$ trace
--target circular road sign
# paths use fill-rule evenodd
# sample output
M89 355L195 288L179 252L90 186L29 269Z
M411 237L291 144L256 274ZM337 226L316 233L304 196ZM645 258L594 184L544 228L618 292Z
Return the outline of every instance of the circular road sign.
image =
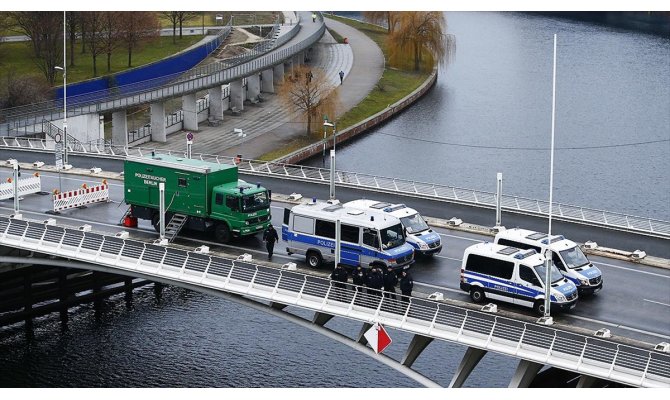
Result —
M186 136L187 140L192 141L194 136L190 131Z
M54 139L56 143L61 143L61 135L60 133L56 133L54 136Z

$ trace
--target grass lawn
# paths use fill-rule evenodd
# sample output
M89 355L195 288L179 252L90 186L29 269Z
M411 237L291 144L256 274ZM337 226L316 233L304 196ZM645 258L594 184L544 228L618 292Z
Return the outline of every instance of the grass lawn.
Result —
M217 26L216 15L222 15L222 24L227 24L232 14L234 16L233 21L233 25L268 24L275 23L276 14L280 14L280 22L284 19L280 12L262 11L242 11L236 12L224 11L206 11L204 14L204 26ZM197 16L183 23L183 27L199 27L203 26L203 14L201 11ZM172 24L168 18L158 12L161 28L172 28ZM179 27L177 24L177 36Z
M172 43L172 37L170 36L156 38L153 42L133 51L132 59L133 67L135 67L159 60L174 54L186 48L202 39L202 35L184 36L181 40L177 37L176 45ZM0 76L12 69L19 75L43 75L32 59L33 55L29 42L18 42L16 43L4 43L0 45ZM75 62L75 67L68 66L67 73L68 84L71 83L93 78L92 58L89 53L81 54L81 45L79 42L76 47ZM111 63L111 71L107 73L107 55L103 54L97 57L97 68L98 76L102 76L128 69L127 64L128 53L123 48L119 48L112 54ZM56 86L63 80L59 74L56 81ZM68 63L69 61L69 45L68 47Z
M336 122L339 131L354 125L383 110L388 106L408 95L420 86L429 76L431 72L416 72L391 68L387 65L378 84L359 104L339 117ZM328 14L324 16L336 20L354 27L369 36L381 49L388 60L388 54L385 42L387 34L385 29L377 26ZM277 159L310 144L318 142L320 138L314 138L311 142L306 138L302 138L291 143L284 148L262 155L260 159L266 161ZM335 34L340 35L331 30L331 34Z

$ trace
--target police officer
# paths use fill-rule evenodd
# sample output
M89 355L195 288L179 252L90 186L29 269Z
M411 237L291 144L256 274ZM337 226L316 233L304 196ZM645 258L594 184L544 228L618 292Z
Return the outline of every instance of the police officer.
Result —
M365 270L360 265L353 271L352 276L352 281L354 285L363 286L366 284L367 280L367 275ZM362 292L365 293L365 289L361 289Z
M401 274L400 284L400 288L402 293L402 300L408 302L410 297L412 293L413 285L413 280L411 276L408 271L403 270Z
M385 295L389 298L396 299L395 292L395 287L398 283L398 279L396 274L390 266L389 266L384 274L383 279L383 283L384 291L389 292Z
M263 240L266 244L266 248L268 252L268 259L272 259L274 245L278 240L278 235L271 223L263 234Z
M344 290L346 286L345 284L348 280L348 274L345 268L343 268L342 264L338 263L331 274L331 279L334 283L332 284L336 287L335 294L336 299L343 300L344 296L343 290Z
M381 297L381 290L383 287L383 276L381 270L375 267L371 269L371 270L368 276L367 286L372 289L371 293Z

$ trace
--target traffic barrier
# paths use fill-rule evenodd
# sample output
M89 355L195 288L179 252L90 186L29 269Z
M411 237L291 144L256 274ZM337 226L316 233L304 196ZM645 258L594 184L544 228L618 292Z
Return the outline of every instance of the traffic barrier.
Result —
M81 189L74 190L62 193L55 191L53 195L53 213L66 209L80 207L90 204L109 201L109 188L105 181L105 183L91 187L87 187L84 183Z
M38 173L35 173L33 176L25 178L20 178L18 182L18 187L19 197L27 195L41 192L41 179ZM0 200L4 200L9 199L14 197L14 186L12 178L8 178L6 182L0 184Z

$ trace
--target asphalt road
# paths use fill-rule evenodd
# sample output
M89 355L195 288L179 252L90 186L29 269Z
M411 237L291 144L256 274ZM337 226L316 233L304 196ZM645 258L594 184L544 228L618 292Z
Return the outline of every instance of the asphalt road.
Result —
M582 297L575 309L568 313L555 315L556 321L587 329L609 328L612 334L656 344L670 339L670 271L617 260L591 256L591 261L603 271L604 289L593 297ZM148 240L156 238L157 234L147 221L141 221L137 229L122 228L119 221L127 207L122 201L123 187L120 181L110 181L110 195L112 202L91 205L87 208L66 210L56 217L44 213L52 208L51 196L35 194L27 196L19 203L25 218L41 220L55 217L59 223L75 226L90 224L95 231L114 233L123 230L130 230L131 237ZM461 260L464 249L471 244L492 239L489 237L453 230L435 228L442 237L444 248L440 254L430 258L419 258L411 270L416 283L415 290L426 293L441 292L448 298L469 302L469 296L458 288ZM245 238L223 246L211 241L211 237L195 232L184 232L174 241L178 244L195 248L203 244L208 245L212 251L219 251L235 255L250 253L258 260L266 261L266 253L260 237ZM42 173L42 189L47 190L60 187L63 191L75 189L85 182L90 186L100 183L97 179L62 174ZM285 255L285 243L280 241L275 248L273 263L281 264L291 261L297 263L299 268L308 269L302 257ZM292 205L272 202L273 225L281 226L284 208ZM531 310L503 303L499 303L501 309L532 316ZM13 199L0 201L0 213L10 215L13 211ZM439 210L439 205L429 209L418 208L422 213L433 216L430 210ZM320 272L327 276L332 266L325 265ZM260 180L276 191L284 191L264 180ZM10 170L0 170L0 177L4 177ZM316 192L323 190L327 191L327 187L317 187ZM350 200L350 192L344 200ZM323 198L322 194L316 193L317 197Z

